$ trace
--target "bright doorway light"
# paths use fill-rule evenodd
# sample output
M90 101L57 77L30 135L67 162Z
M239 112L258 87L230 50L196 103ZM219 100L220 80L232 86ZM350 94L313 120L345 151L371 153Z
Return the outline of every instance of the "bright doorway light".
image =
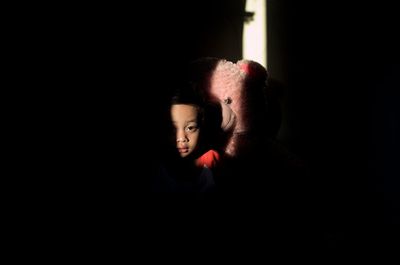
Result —
M243 32L243 45L242 58L255 61L267 68L267 36L266 31L267 27L266 12L267 8L266 3L267 0L246 0L244 25Z

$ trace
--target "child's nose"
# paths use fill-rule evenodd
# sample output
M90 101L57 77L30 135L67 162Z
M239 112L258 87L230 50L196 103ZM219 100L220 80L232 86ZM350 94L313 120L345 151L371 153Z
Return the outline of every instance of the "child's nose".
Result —
M185 138L179 138L178 137L177 142L187 142L187 139Z
M187 142L188 139L187 138L184 132L182 131L178 131L177 134L177 142Z

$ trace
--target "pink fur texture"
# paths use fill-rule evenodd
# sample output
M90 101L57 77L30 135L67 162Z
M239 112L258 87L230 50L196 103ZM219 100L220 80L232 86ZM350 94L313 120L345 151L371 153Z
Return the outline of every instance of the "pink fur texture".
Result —
M238 65L226 60L220 60L215 68L210 80L211 87L210 88L210 92L211 94L230 106L230 107L236 115L236 121L236 125L233 132L240 132L245 130L245 125L242 119L241 115L237 116L242 112L241 100L245 78L245 72L241 71Z
M238 139L240 135L243 135L252 130L253 125L252 120L252 116L257 115L256 111L253 111L253 103L252 105L254 94L250 90L259 89L251 85L257 79L266 81L267 73L265 68L256 62L248 60L241 60L235 63L222 59L218 61L218 62L210 78L210 82L209 93L214 97L218 98L222 103L224 111L222 125L223 129L232 131L232 135L229 140L225 150L226 155L235 156L240 148ZM233 115L227 110L227 106L231 109L234 115ZM229 128L226 124L230 124ZM235 122L231 123L233 119Z

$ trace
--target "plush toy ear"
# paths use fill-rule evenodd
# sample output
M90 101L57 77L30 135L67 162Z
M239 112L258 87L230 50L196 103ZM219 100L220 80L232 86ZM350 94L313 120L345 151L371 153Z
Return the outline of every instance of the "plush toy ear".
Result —
M254 61L250 60L242 59L244 60L240 60L236 63L237 65L243 73L245 73L247 79L252 81L259 82L266 82L268 75L266 68L260 64Z

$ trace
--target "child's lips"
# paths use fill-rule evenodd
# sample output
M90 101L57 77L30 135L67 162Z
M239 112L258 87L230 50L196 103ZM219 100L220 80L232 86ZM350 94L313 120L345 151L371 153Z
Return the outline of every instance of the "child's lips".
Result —
M177 148L179 153L186 153L190 150L189 149L188 147L183 147L181 148Z

